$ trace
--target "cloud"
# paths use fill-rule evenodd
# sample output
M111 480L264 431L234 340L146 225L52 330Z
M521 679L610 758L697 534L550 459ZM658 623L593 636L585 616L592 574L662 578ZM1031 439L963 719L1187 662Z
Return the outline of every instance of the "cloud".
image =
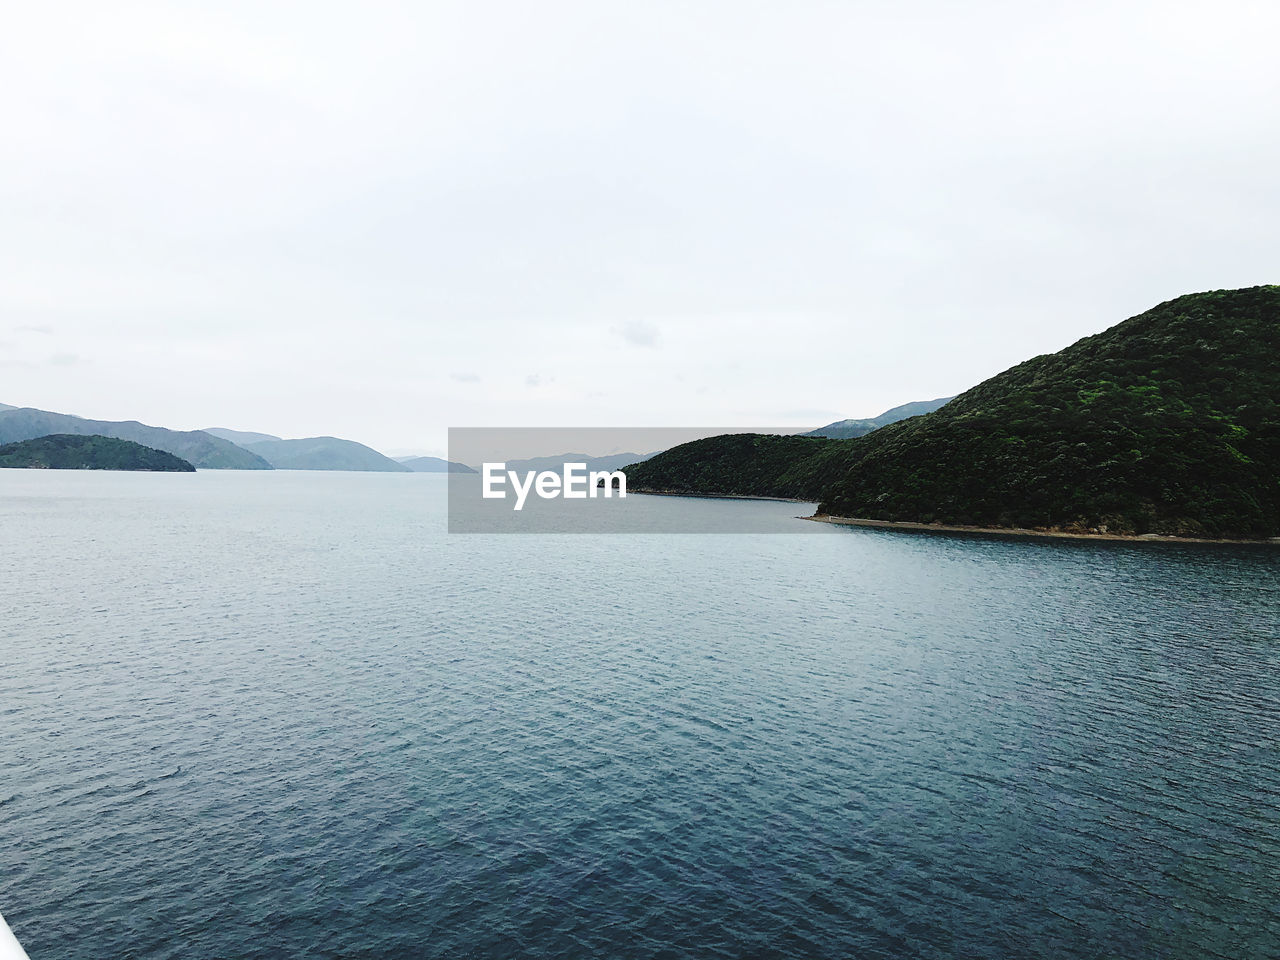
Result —
M71 366L80 362L80 358L76 353L62 352L51 355L48 359L48 364L55 366Z
M631 320L613 328L612 332L633 346L650 348L656 347L659 336L659 331L656 325L648 321L640 320Z
M1208 16L1206 4L1068 4L840 4L688 4L369 4L353 19L341 5L313 4L303 19L274 4L111 4L26 4L18 42L0 55L0 109L16 150L0 151L1 340L5 398L40 397L47 406L179 426L238 421L294 436L339 433L385 448L442 446L449 422L612 423L625 419L757 426L761 412L832 408L828 421L960 391L1029 356L1051 352L1183 292L1276 282L1280 147L1274 124L1276 4L1226 0ZM84 358L73 366L48 365L59 350Z

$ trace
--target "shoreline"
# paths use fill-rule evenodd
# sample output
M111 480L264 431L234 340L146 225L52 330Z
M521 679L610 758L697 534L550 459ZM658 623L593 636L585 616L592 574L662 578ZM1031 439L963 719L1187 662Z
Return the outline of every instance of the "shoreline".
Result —
M634 494L676 497L768 501L796 503L812 503L816 506L818 501L811 499L738 494L728 494L705 492L696 492L672 490L658 490L643 488L628 488L628 495Z
M1133 543L1207 544L1280 546L1280 538L1262 539L1232 539L1187 537L1153 534L1088 533L1020 528L989 527L904 521L888 521L815 514L801 519L830 524L894 530L903 532L975 534L1030 538L1098 540Z
M1280 537L1265 539L1189 537L1157 534L1126 534L1083 532L1014 527L989 527L969 525L876 520L815 514L808 516L798 516L796 519L839 525L909 532L995 536L1019 538L1063 539L1133 543L1240 545L1280 547ZM811 499L755 495L644 489L633 489L629 494L693 498L768 501L794 503L817 503Z

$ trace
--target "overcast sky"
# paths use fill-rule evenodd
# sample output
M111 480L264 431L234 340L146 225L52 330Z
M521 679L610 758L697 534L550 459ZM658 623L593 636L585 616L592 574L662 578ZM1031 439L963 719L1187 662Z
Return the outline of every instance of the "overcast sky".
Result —
M1183 292L1280 282L1280 16L1274 3L768 2L259 3L31 3L9 9L0 39L0 211L0 402L182 428L221 426L295 436L335 434L393 452L442 450L447 426L816 424L960 391L1031 355L1050 352Z

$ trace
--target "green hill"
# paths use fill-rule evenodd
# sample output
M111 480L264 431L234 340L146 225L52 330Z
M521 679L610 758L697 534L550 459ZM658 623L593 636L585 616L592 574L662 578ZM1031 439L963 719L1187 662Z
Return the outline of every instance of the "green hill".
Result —
M794 435L733 434L717 436L682 444L625 468L629 491L700 495L773 497L816 501L845 462L853 441Z
M170 453L204 469L270 469L271 465L260 457L232 443L200 431L175 431L131 421L120 422L88 420L75 416L28 408L0 409L0 443L8 443L56 434L95 435L127 440Z
M169 453L126 440L94 435L56 434L0 446L0 468L83 469L141 471L194 472L196 468L192 464Z
M1280 536L1280 286L1184 295L1056 353L1031 359L971 389L934 412L895 423L851 441L787 437L720 437L681 446L628 470L629 488L815 498L821 513L844 517L1005 527L1241 538Z

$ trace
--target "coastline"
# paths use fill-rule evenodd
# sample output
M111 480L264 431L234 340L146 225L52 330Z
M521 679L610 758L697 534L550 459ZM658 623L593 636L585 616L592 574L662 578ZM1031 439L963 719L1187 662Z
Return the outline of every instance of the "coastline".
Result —
M1079 532L1013 527L989 527L970 525L927 523L912 521L890 521L814 514L795 518L830 524L924 533L961 534L1023 538L1062 539L1142 543L1241 545L1256 545L1280 547L1280 537L1267 539L1187 537L1156 534L1124 534L1093 532ZM629 494L712 499L756 500L796 503L816 503L811 499L671 490L641 489L628 490Z
M744 500L758 500L797 503L810 503L817 504L816 500L810 499L770 496L729 494L672 490L658 490L646 488L628 488L628 495L636 494L675 497Z
M996 535L1023 538L1101 540L1134 543L1208 544L1280 546L1280 538L1262 539L1223 539L1186 537L1152 534L1137 535L1105 533L1088 533L1022 528L1007 528L928 523L905 521L888 521L815 514L801 519L831 524L886 529L907 532Z

